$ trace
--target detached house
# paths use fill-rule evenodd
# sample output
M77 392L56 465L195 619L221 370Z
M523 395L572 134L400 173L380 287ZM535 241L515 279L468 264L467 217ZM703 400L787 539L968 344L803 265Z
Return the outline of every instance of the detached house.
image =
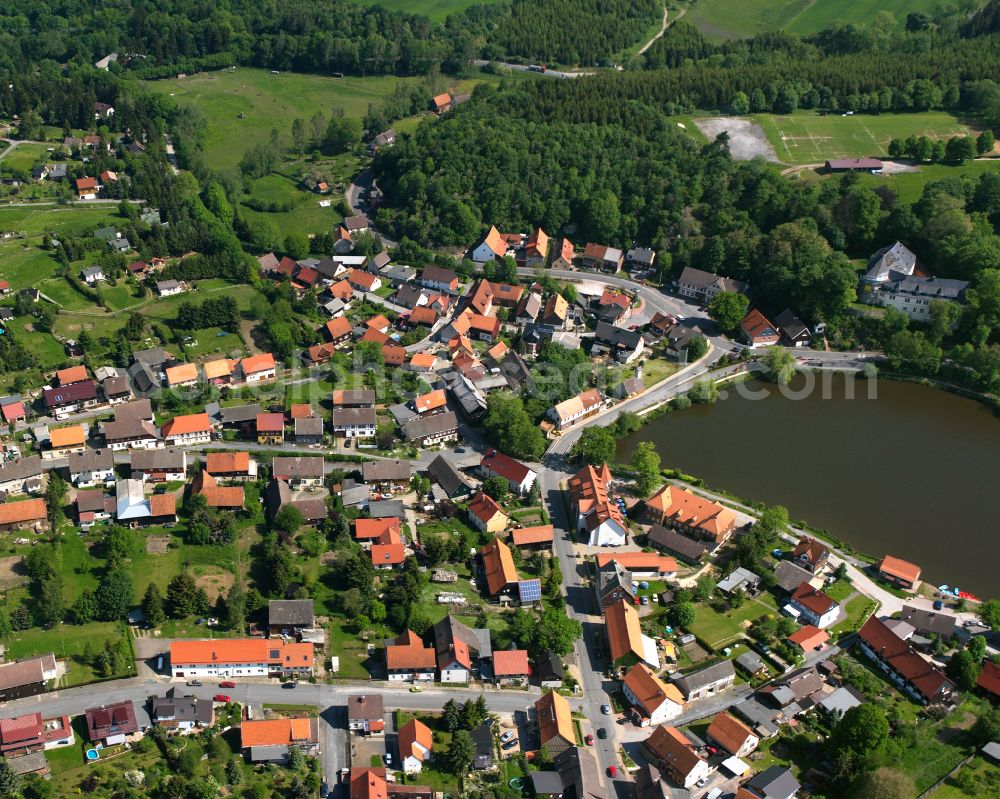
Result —
M440 682L449 683L468 683L470 679L479 675L480 666L492 660L492 644L489 630L468 627L450 615L433 626L433 632L437 664Z
M272 477L288 483L294 488L317 487L322 486L325 473L325 463L323 457L273 457L272 466Z
M583 268L588 269L595 269L612 274L621 270L624 263L624 256L621 250L604 245L593 243L586 244L583 256Z
M68 470L71 482L78 488L86 488L98 485L110 485L115 480L114 458L111 449L88 449L81 453L73 453L68 456Z
M419 279L420 285L426 288L441 292L452 294L458 291L459 284L459 280L457 276L453 271L434 265L428 265L423 270Z
M535 711L539 734L540 745L546 749L550 756L555 757L576 745L576 739L570 706L567 699L556 691L549 691L541 696L535 703Z
M671 726L659 726L643 744L645 752L652 763L663 772L667 774L678 784L687 789L693 788L697 783L711 774L711 768L708 762L698 753L694 744L679 730Z
M816 589L807 583L803 583L793 593L790 600L790 605L794 612L793 615L822 630L836 622L840 615L841 610L838 603L821 590Z
M675 685L665 683L643 663L638 663L629 670L622 682L622 690L625 697L632 706L633 722L640 726L656 726L676 717L682 713L685 700Z
M734 293L745 293L748 284L712 273L690 267L685 267L677 281L678 292L681 296L697 300L706 305L716 294L724 291Z
M638 663L644 663L653 669L659 669L660 663L656 641L642 633L638 614L633 604L622 599L613 603L604 609L605 628L611 661L617 666L630 667Z
M375 436L377 428L377 415L375 407L334 407L332 414L332 429L334 436L341 436L348 439L357 438L371 438Z
M480 463L480 470L485 478L494 477L501 477L507 480L511 491L519 495L525 495L531 490L537 476L533 470L518 461L494 450L487 450Z
M517 585L519 579L511 550L509 546L498 538L494 539L481 548L479 552L489 595L495 598L509 591Z
M107 446L114 451L129 449L155 449L164 447L164 440L153 423L153 416L151 404L147 398L119 404L114 406L114 421L103 423L102 430Z
M261 445L269 445L280 444L284 442L284 433L285 419L283 413L276 413L264 412L258 414L256 418L256 427L257 443Z
M175 640L170 645L170 665L172 678L189 678L203 677L210 678L288 676L308 676L312 674L314 655L313 645L309 643L286 642L281 639L252 639Z
M385 716L383 696L379 694L367 695L348 695L347 702L348 730L365 735L385 735Z
M212 426L211 421L207 413L177 416L165 423L161 429L162 438L168 446L181 446L211 443L212 435Z
M538 227L531 234L525 244L523 251L523 257L519 259L524 267L531 268L539 268L545 266L547 259L549 244L549 238L542 228Z
M243 382L251 385L276 378L276 363L274 357L271 353L263 353L258 355L251 356L240 361Z
M830 555L830 551L828 547L815 539L808 536L802 536L797 543L792 553L792 559L796 565L813 573L820 571L827 565Z
M436 665L435 648L426 646L419 636L408 629L394 640L385 644L385 650L388 678L390 682L410 681L417 682L428 682L434 680Z
M780 341L780 332L757 308L747 314L740 324L740 331L744 339L751 348L775 345Z
M85 380L80 382L43 389L44 402L49 412L58 420L75 413L88 410L97 406L98 402L96 381L90 380Z
M720 712L713 719L707 731L707 738L733 756L740 758L746 757L756 749L761 740L748 727L733 716L726 712Z
M508 517L494 500L486 494L480 491L473 497L468 506L468 514L470 522L481 531L489 533L497 533L505 530L510 521Z
M133 452L130 457L132 479L148 482L161 482L182 481L186 478L187 464L187 454L185 450L177 448L162 449Z
M880 578L890 583L906 590L914 591L920 586L921 567L890 555L886 555L878 564L878 573Z
M508 251L508 247L507 243L495 226L491 226L489 230L472 249L470 253L471 260L478 263L499 259L504 257Z
M430 757L433 746L433 734L429 727L419 720L414 718L404 724L398 731L398 748L403 771L407 774L420 774L424 761Z
M593 415L601 410L604 401L598 389L589 389L576 396L559 403L547 411L548 417L554 422L558 430L563 431L577 422Z
M286 718L243 721L240 725L241 747L251 763L288 763L292 749L298 749L308 754L317 754L319 745L318 718Z

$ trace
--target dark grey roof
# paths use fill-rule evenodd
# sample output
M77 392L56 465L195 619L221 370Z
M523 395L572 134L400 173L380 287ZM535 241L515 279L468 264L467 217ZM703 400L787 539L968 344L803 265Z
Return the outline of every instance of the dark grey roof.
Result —
M570 747L555 757L554 762L562 777L563 783L567 796L571 796L575 799L606 799L607 795L603 788L603 781L600 767L595 756L587 747Z
M415 306L420 296L426 296L428 290L419 286L404 284L397 291L395 297L397 303L406 307L411 307Z
M478 629L469 627L449 614L434 625L433 630L436 652L440 655L451 650L454 640L458 640L466 644L478 659L487 659L492 657L492 645L489 629Z
M160 367L172 358L161 346L133 352L133 360L138 363L142 363L156 367Z
M68 457L68 466L70 475L80 473L78 472L110 469L114 469L114 459L113 452L109 449L87 449L82 453L71 453Z
M166 449L137 450L130 453L131 469L138 471L143 471L156 469L183 470L186 464L186 451L179 448L164 448Z
M22 480L41 475L42 471L41 460L40 456L34 455L22 458L16 461L3 463L0 467L0 483L15 480Z
M907 294L928 298L949 299L959 299L969 286L969 282L955 279L945 279L933 277L921 277L913 275L902 276L895 272L890 275L890 280L886 289L892 292Z
M380 500L369 502L368 507L369 514L372 518L403 517L405 513L405 508L402 500Z
M685 695L722 680L735 677L735 670L732 661L726 660L683 676L675 681Z
M547 681L562 680L565 676L565 670L559 657L549 650L537 661L535 670L540 680Z
M335 407L332 412L332 424L334 428L349 426L370 425L375 425L377 421L377 413L375 408L371 407Z
M517 353L511 350L506 353L500 367L501 371L511 388L516 390L524 386L531 378L530 370L522 357Z
M653 525L650 529L648 535L649 542L692 561L700 560L709 549L703 544L680 534L673 530L660 525Z
M471 493L472 487L450 461L442 455L438 455L429 465L427 469L428 477L442 487L449 498L464 494Z
M488 719L476 727L470 732L475 748L475 752L473 766L477 769L486 769L492 766L494 758L494 738L492 722Z
M89 512L100 512L105 510L107 504L107 500L112 497L99 487L95 489L85 490L78 491L76 497L76 505L78 513Z
M250 421L255 421L258 414L262 412L262 407L258 404L223 407L221 411L222 425L239 424Z
M251 762L276 762L283 763L289 758L289 745L265 745L263 746L253 746L249 748L249 756Z
M808 335L808 328L790 309L786 309L775 318L775 324L785 336L792 340L804 334Z
M296 436L322 436L323 432L323 419L319 416L313 416L309 417L304 417L295 419L294 426L294 432Z
M561 796L564 788L562 775L556 771L535 771L530 774L530 778L533 791L536 795L549 796Z
M679 283L691 285L701 289L706 289L710 286L717 285L720 290L743 294L747 287L743 282L691 267L685 267L678 279Z
M756 673L765 667L763 659L755 652L749 651L742 654L735 659L736 664L751 674Z
M381 460L377 461L367 461L361 465L364 482L397 481L409 481L411 474L411 466L409 461L401 460Z
M127 377L121 376L117 376L106 379L102 384L105 395L109 398L113 398L131 394L131 387Z
M165 697L152 697L150 716L154 723L160 721L197 722L203 724L210 724L213 718L213 707L211 701L198 699L191 695L177 696L175 689L169 689Z
M622 590L635 597L636 591L631 572L627 570L616 560L610 560L603 567L599 568L597 578L597 588L598 594L602 599L617 590Z
M312 599L304 599L302 600L271 600L268 604L268 619L271 626L287 625L308 627L312 626L314 617L314 604Z
M603 321L599 321L596 326L594 336L596 340L614 347L620 347L630 349L635 349L639 344L642 339L641 333L621 328Z
M637 248L629 249L626 255L628 261L641 264L648 266L652 265L655 259L655 251L648 248Z
M673 787L664 782L658 769L654 766L648 764L641 767L636 776L636 793L637 799L690 799L691 793L687 789Z
M442 413L411 419L403 425L403 434L405 439L409 441L446 433L450 431L457 431L458 425L457 415L452 410Z
M946 613L940 613L903 604L901 611L901 619L911 625L919 632L933 634L946 638L950 638L954 636L956 628L956 617Z
M774 572L775 584L790 594L804 582L808 582L814 578L813 574L807 570L788 560L782 560L776 566Z
M771 766L751 779L746 786L763 799L788 799L796 794L801 786L792 773L786 768L778 766Z
M272 474L297 478L314 478L323 477L325 473L325 460L321 457L289 457L275 456L272 462Z

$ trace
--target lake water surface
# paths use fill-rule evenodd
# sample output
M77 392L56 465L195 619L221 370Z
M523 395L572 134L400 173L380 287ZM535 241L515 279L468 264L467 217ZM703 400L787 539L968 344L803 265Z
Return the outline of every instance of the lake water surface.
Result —
M661 417L619 442L619 461L627 462L639 440L653 440L665 465L705 479L707 485L771 504L784 504L792 515L874 556L890 553L921 565L926 581L956 585L984 598L1000 596L1000 419L982 404L924 386L883 380L877 382L877 399L867 399L866 381L857 381L854 399L846 399L844 377L835 376L830 399L823 399L818 389L802 400L783 398L774 386L753 382L747 387L770 389L768 399L750 400L733 393L712 406L698 406Z

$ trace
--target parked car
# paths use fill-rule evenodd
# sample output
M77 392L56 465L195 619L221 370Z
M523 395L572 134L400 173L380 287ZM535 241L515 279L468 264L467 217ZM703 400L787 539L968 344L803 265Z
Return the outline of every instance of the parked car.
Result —
M325 799L329 794L329 786L325 780L321 782L320 795L321 799Z
M232 701L230 696L226 694L216 694L213 698L213 702L226 703Z
M190 687L201 687L203 684L203 682L199 680L189 680L186 684Z
M293 682L286 682L282 684L282 688L285 689L295 689L297 685L297 683Z
M232 681L223 681L219 683L219 688L236 688L236 683Z
M500 736L501 743L505 743L516 737L516 731L507 731Z
M612 765L607 768L607 772L608 776L613 778L617 776L617 767L614 765Z
M611 706L608 704L601 704L601 713L604 715L611 715Z
M597 729L597 737L603 740L607 738L608 734L605 728L602 727Z
M645 606L649 604L649 597L645 595L641 597L641 604Z
M594 736L591 734L587 734L584 739L586 745L590 746L594 746Z
M515 738L510 740L503 744L501 748L506 751L512 748L518 744L519 740Z
M718 750L715 746L707 745L706 749L710 755L714 755L718 754Z
M710 777L706 776L697 781L696 786L699 787L703 787L709 783Z

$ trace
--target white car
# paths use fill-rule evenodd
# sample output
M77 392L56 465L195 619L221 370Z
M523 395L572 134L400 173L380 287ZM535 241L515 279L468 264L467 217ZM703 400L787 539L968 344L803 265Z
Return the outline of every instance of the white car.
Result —
M509 731L501 735L500 738L501 743L506 743L511 740L516 736L516 731Z

